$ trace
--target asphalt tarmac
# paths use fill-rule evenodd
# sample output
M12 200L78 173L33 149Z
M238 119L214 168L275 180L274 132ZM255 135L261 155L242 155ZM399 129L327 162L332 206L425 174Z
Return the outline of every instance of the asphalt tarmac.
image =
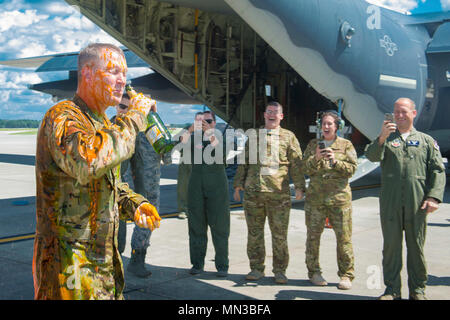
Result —
M230 265L228 278L217 278L214 263L214 249L209 238L204 273L195 276L188 273L190 268L187 219L178 219L176 204L177 165L173 164L162 168L160 213L164 218L159 229L153 232L146 262L153 274L147 279L138 278L126 272L125 298L129 300L330 300L374 300L384 292L382 269L382 237L379 218L379 169L353 183L353 242L355 261L355 277L352 290L342 291L337 288L338 281L336 255L336 240L332 229L325 229L321 239L320 260L324 278L329 282L327 287L315 287L308 281L305 263L305 250L306 230L304 218L303 202L294 203L291 211L288 238L290 261L286 274L289 280L285 285L275 284L272 272L272 256L270 231L266 223L266 276L258 281L247 281L244 276L250 271L246 251L247 231L243 208L236 204L231 211L231 232L229 242L229 255ZM6 131L0 131L0 300L33 300L32 260L35 225L35 183L34 160L36 140L36 135L12 135ZM427 297L434 300L450 300L450 187L446 186L445 200L438 211L429 216L425 252L428 268ZM127 243L123 259L125 270L130 258L130 243L134 223L128 223ZM406 265L406 250L404 250L404 267L402 273L402 297L408 299Z

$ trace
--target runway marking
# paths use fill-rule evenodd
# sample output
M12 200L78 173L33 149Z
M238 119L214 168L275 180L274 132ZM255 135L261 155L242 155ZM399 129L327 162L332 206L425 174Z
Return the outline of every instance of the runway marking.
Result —
M12 242L17 242L27 240L34 239L35 235L35 233L30 233L28 234L18 235L6 237L0 238L0 244L4 244Z

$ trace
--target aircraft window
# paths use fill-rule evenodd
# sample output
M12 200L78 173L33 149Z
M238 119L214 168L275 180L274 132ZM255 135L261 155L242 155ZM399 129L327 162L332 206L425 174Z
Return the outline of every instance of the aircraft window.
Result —
M271 85L265 85L265 90L266 96L271 96L271 92L272 90Z
M446 73L446 77L448 79L446 80L450 82L450 71L447 70Z

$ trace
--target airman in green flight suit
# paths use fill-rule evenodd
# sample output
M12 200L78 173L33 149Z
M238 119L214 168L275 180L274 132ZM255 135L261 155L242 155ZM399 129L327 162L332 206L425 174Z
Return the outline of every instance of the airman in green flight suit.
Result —
M401 299L401 293L402 245L404 231L407 248L407 262L409 299L425 299L425 287L427 280L427 273L424 252L424 247L426 232L426 220L428 214L437 210L442 201L446 181L445 170L438 145L434 139L428 135L418 131L412 126L417 113L414 102L408 98L399 98L394 105L394 122L384 121L379 137L372 142L366 149L366 155L370 161L380 162L382 171L380 201L380 216L384 242L383 247L383 273L386 289L380 300Z

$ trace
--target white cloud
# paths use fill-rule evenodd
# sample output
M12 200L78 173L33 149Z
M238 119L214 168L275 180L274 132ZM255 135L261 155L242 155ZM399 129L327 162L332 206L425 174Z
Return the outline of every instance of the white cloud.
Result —
M59 2L52 2L46 6L46 11L52 14L72 14L78 12L79 12L79 8L76 6L69 5Z
M33 72L29 71L25 72L19 71L15 71L1 70L0 68L0 88L5 89L17 89L15 90L23 89L27 89L27 84L33 84L43 82L39 75Z
M417 8L419 0L366 0L366 3L367 2L381 6L384 6L395 10L404 11L409 11L414 9ZM423 1L425 0L420 0Z
M147 67L137 67L139 68L134 68L128 69L127 78L135 78L143 76L147 74L154 73L154 71Z
M45 44L33 41L29 43L28 43L21 49L19 54L18 55L19 58L31 57L36 56L42 56L50 53L49 52Z
M11 91L7 90L0 90L0 103L5 104L3 103L7 103L10 99L10 95Z
M62 0L34 1L20 0L0 1L0 60L5 60L59 53L76 52L90 43L97 42L104 42L111 43L121 46L119 42L102 30L72 7ZM59 80L67 78L67 72L53 73L38 73L8 68L0 67L0 119L42 119L44 112L54 104L50 95L28 89L28 84ZM201 111L201 107L158 103L158 110L164 122L173 123L182 123L191 121L195 112ZM153 72L148 68L130 68L128 74L128 78L134 78ZM110 108L109 113L115 114L114 108Z
M25 12L21 12L17 10L12 11L6 11L0 13L0 22L1 20L0 28L0 32L4 32L14 27L27 27L42 20L47 19L49 15L40 15L36 14L37 10L26 10Z
M441 4L443 11L447 11L450 10L450 0L440 0L441 2Z
M0 101L1 105L0 110L0 119L31 119L40 120L47 109L53 104L50 95L42 93L30 91L27 86L29 84L42 82L42 79L36 73L28 71L27 72L13 71L0 69Z
M15 83L22 84L26 86L28 84L34 84L42 82L42 80L39 76L39 75L33 72L28 73L20 72L13 72L11 78Z

